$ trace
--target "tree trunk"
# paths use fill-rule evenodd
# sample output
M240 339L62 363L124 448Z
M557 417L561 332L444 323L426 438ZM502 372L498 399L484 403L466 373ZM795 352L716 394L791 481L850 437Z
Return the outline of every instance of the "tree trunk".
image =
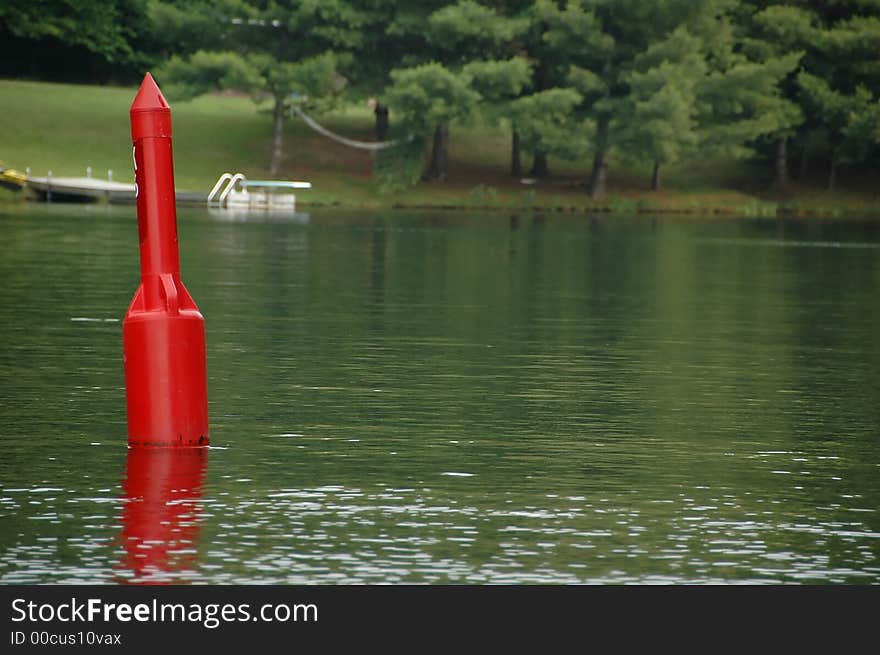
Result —
M799 180L803 182L806 178L808 171L809 164L810 150L809 143L805 142L802 149L801 154L799 176Z
M828 182L828 190L833 191L835 187L836 181L837 167L837 163L832 155L830 167Z
M283 98L275 97L274 120L272 150L269 171L271 176L276 176L280 169L283 152L284 103Z
M511 168L510 173L513 178L522 178L522 168L520 148L520 138L517 130L513 129L512 135L511 152Z
M443 181L447 178L448 172L448 143L449 133L447 124L438 124L435 129L429 165L428 169L424 177L427 180L434 180Z
M388 107L377 102L374 110L375 118L375 132L377 141L384 141L389 128L389 112Z
M597 148L593 164L590 181L590 193L591 199L596 200L602 198L605 194L606 189L607 147L609 120L607 116L601 116L597 125Z
M534 152L533 166L529 173L530 177L539 178L545 178L549 176L549 170L547 154L543 152Z
M788 186L788 182L787 147L787 139L783 137L777 141L775 161L775 176L774 185L777 190L782 191L786 190Z
M606 148L600 147L594 158L593 166L590 183L590 193L591 199L596 200L600 199L605 196L606 186L606 170L607 166L606 157Z
M661 188L660 167L660 162L656 161L655 160L654 164L651 182L651 191L657 191Z

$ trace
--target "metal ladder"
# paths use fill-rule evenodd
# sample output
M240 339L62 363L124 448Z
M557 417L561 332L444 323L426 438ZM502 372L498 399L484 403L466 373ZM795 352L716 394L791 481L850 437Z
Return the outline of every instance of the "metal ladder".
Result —
M214 206L223 207L227 198L239 181L243 181L246 185L247 180L244 174L238 173L233 174L225 171L218 179L207 198L207 207ZM219 195L215 205L215 198Z
M293 211L295 204L295 195L291 193L271 193L278 190L303 189L312 189L311 182L278 180L248 180L244 174L224 172L218 179L207 198L207 206L225 209L249 209ZM236 190L239 184L241 190Z

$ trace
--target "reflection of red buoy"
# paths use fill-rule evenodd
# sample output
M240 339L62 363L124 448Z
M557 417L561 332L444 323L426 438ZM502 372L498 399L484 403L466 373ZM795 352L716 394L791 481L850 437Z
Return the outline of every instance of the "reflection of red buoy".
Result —
M209 444L204 318L181 281L177 235L176 203L173 173L171 114L169 105L148 72L130 109L136 179L141 272L141 282L123 322L123 336L129 445L200 446Z
M122 537L125 554L123 566L134 573L137 578L154 575L161 581L170 581L164 574L184 571L195 568L199 525L199 505L207 464L208 448L177 449L155 448L129 448L127 460L126 477L123 486L125 497Z

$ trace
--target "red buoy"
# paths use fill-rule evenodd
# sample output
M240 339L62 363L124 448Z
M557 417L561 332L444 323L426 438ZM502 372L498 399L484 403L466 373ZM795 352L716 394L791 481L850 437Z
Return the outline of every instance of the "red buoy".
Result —
M123 341L129 440L129 446L206 446L209 440L207 398L206 355L204 320L197 306L181 281L178 248L175 189L173 176L171 110L151 75L147 73L130 109L135 171L140 252L141 281L123 322Z

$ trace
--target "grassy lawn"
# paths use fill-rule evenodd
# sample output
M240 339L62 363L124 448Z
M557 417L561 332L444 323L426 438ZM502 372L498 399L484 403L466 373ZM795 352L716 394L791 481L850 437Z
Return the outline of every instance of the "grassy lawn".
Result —
M504 129L452 125L450 148L450 178L442 183L423 183L404 192L381 194L372 178L372 154L335 143L309 130L300 120L289 120L285 135L285 160L279 178L311 181L314 188L298 195L298 204L339 204L352 207L435 206L519 208L533 207L561 211L582 211L599 208L615 211L721 211L755 215L775 213L780 207L798 213L876 212L880 204L878 172L862 173L859 180L841 170L844 186L833 193L814 187L795 187L783 198L767 189L768 169L753 163L724 160L687 161L663 171L664 191L648 191L649 167L619 168L611 161L608 198L594 206L583 187L589 172L589 162L550 162L553 178L529 187L509 177L509 133ZM0 141L0 162L22 171L29 166L33 175L84 176L89 165L95 176L104 176L109 168L117 181L133 181L128 109L137 89L0 80L0 105L5 126ZM178 188L206 192L223 171L241 171L251 178L267 178L271 130L269 107L257 107L249 98L235 95L213 95L173 104L175 173ZM365 106L349 106L318 119L331 129L355 139L372 140L372 115Z

